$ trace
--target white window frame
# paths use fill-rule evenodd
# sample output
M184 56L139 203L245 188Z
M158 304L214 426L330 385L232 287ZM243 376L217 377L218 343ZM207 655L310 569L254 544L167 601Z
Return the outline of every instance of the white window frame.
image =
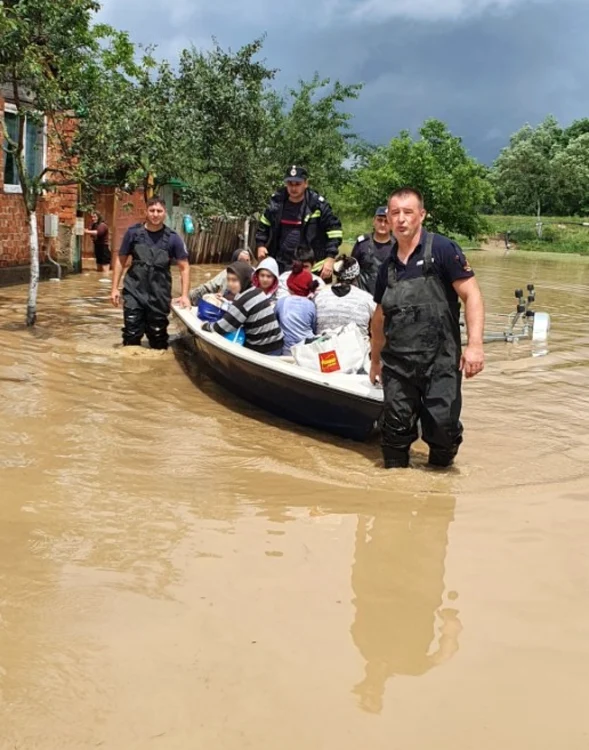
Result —
M43 128L42 163L42 169L44 170L47 166L47 118L43 117ZM22 186L19 184L4 183L4 187L3 189L5 194L22 194ZM4 113L8 113L18 115L18 111L17 106L9 102L5 102L4 107ZM25 154L26 152L26 138L25 140ZM4 169L4 159L2 165L2 169Z

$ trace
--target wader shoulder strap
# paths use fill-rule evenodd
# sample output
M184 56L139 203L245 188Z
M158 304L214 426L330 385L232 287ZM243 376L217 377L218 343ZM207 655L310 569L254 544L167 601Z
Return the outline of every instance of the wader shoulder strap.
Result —
M164 227L164 232L161 241L160 248L167 251L169 249L171 237L172 237L173 231L171 228L166 225Z
M432 251L433 246L434 234L427 231L425 240L424 263L424 274L426 275L431 274L434 270Z

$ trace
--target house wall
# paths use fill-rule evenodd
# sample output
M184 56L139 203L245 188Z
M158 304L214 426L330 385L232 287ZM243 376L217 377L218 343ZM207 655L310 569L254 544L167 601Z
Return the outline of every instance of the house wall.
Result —
M109 228L110 234L109 238L111 251L117 252L121 244L124 235L129 226L145 221L145 203L142 190L129 194L109 186L103 186L96 191L94 197L94 209L101 214ZM93 258L93 244L91 238L87 237L84 243L84 258ZM90 213L85 218L85 227L90 228Z
M4 152L0 148L0 285L15 280L20 280L19 270L26 270L29 264L29 247L28 228L22 194L6 193L4 182ZM77 201L77 186L59 187L56 192L48 194L40 200L37 212L41 263L45 262L48 251L67 265L72 264L74 241L73 229L75 224ZM58 214L59 220L59 236L56 240L43 238L43 216L48 213ZM60 158L59 152L52 143L52 138L47 138L47 166L55 166ZM0 92L0 117L3 118L5 101ZM66 130L73 128L73 123L69 123Z

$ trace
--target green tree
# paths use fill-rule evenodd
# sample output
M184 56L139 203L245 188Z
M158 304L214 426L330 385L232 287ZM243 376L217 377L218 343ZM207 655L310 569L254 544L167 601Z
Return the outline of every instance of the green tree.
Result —
M583 119L576 120L568 127L563 132L563 145L566 146L572 141L582 135L589 133L589 118L581 118Z
M98 182L107 180L128 191L141 187L147 197L160 185L175 177L182 154L175 141L177 125L175 75L168 62L156 62L151 50L147 50L137 59L136 50L126 34L120 33L110 38L110 44L101 48L93 63L91 90L83 96L80 107L80 117L72 149L79 162L79 178L90 191Z
M182 156L176 173L188 186L186 196L200 216L216 213L248 216L260 209L275 176L275 166L269 157L271 133L271 124L266 100L269 83L276 73L256 58L262 47L263 39L257 39L233 53L224 51L217 45L205 54L193 48L181 52L176 83L174 146Z
M66 130L73 113L79 107L81 90L85 90L91 95L93 61L101 38L109 33L109 28L102 26L91 27L92 17L100 6L95 0L4 0L0 5L0 78L8 87L16 109L15 118L2 118L5 158L12 160L17 174L29 227L30 263L30 280L26 316L26 325L33 326L36 320L39 271L39 242L36 217L37 204L44 191L77 181L77 162L66 157L71 141ZM31 158L31 143L26 134L46 127L48 139L55 141L65 157L59 162L40 167L40 159Z
M572 215L589 215L589 130L570 140L566 148L555 155L551 163L551 185L552 203L555 214Z
M431 230L452 233L460 233L473 238L487 227L485 221L480 214L481 209L493 203L493 189L489 182L485 168L468 155L460 139L452 135L445 124L438 120L430 119L419 129L419 138L414 141L409 132L404 131L387 145L375 149L367 154L352 170L350 181L343 198L349 212L358 216L372 214L376 206L385 202L388 195L399 187L411 185L423 193L428 213L426 223Z
M357 139L351 128L351 115L344 109L350 100L357 99L362 88L361 84L344 85L337 81L332 84L329 79L321 79L317 73L311 81L299 81L298 87L290 89L285 95L273 93L269 99L269 108L273 127L269 147L273 153L273 160L281 172L290 164L302 164L308 169L313 187L328 194L339 191L348 174L346 163L354 156Z
M552 162L556 155L562 150L564 135L554 116L549 116L535 128L527 124L511 137L509 146L503 149L492 168L492 179L496 187L498 203L501 210L509 214L541 214L552 211L554 207L552 199Z

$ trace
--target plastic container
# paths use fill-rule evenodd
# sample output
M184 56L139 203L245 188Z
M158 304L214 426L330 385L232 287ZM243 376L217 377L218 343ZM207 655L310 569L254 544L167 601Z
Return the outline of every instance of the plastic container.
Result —
M184 233L188 235L192 235L195 231L193 219L190 215L186 214L183 218Z
M241 346L245 345L245 332L243 328L239 328L238 330L232 333L226 335L223 337L232 343L235 343Z
M217 322L219 320L224 316L225 312L222 308L211 303L203 299L201 299L198 304L197 311L197 317L201 320L211 323Z

